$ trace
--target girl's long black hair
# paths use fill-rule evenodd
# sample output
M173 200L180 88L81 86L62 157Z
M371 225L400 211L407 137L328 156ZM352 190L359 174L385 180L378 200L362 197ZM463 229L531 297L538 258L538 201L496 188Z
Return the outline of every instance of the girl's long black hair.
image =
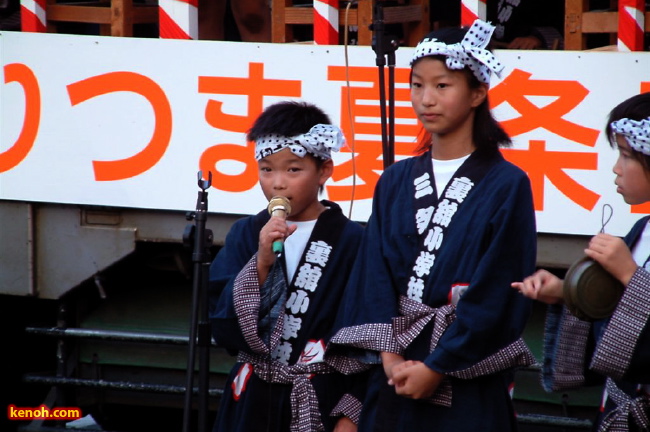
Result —
M511 139L505 131L493 116L490 109L488 97L486 96L485 100L476 108L472 133L472 138L478 154L492 154L498 151L498 147L507 147L512 144ZM434 31L428 34L425 38L434 38L447 44L452 44L461 42L468 29L463 28L446 28ZM419 155L430 150L431 146L431 135L423 128L419 136L418 146L415 150ZM466 76L470 88L475 89L483 85L475 76L467 66L461 70ZM446 58L445 56L435 55L430 57L438 59L444 62ZM414 65L422 59L418 59L413 65Z

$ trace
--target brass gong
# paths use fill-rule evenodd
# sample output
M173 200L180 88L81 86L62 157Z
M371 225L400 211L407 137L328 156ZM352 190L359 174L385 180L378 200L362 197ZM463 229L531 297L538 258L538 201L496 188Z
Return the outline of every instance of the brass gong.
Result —
M572 264L566 274L563 285L563 293L566 306L572 314L582 320L593 321L609 317L614 311L624 291L623 284L606 271L601 265L587 256Z

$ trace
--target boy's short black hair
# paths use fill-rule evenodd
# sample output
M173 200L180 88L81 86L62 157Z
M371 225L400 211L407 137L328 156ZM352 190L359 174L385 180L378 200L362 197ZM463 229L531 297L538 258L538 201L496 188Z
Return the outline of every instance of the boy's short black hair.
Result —
M261 115L257 118L247 134L247 141L256 141L260 136L276 134L289 137L306 133L314 126L318 124L331 124L330 118L318 107L310 103L294 101L284 101L268 106Z
M624 118L639 121L650 117L650 93L642 93L631 97L620 103L610 112L605 130L607 138L613 148L617 148L617 143L612 132L611 123ZM633 157L641 163L647 171L650 171L650 156L637 151L632 152Z

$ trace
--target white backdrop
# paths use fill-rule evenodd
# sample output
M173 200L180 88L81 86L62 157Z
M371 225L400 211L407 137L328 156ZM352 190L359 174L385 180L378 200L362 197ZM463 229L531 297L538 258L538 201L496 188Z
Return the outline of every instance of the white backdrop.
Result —
M347 70L344 47L283 44L266 44L103 37L1 32L0 43L0 199L158 209L192 210L196 204L197 170L214 171L215 177L210 193L210 211L247 214L259 211L267 204L255 181L256 171L251 149L247 148L243 133L263 107L282 99L300 99L316 103L344 128L350 147L335 155L335 175L326 192L349 211L353 180L351 145L355 145L356 184L352 218L363 221L369 216L372 188L382 168L375 52L369 47L349 47ZM650 89L650 53L500 51L495 53L507 68L501 79L494 79L490 95L495 114L514 139L515 146L504 155L529 173L534 189L539 232L592 235L600 230L602 206L607 202L615 211L606 231L622 236L645 209L630 209L616 193L611 170L617 156L602 133L609 110L627 97ZM400 48L396 51L397 101L397 159L410 155L419 129L408 101L408 63L412 48Z

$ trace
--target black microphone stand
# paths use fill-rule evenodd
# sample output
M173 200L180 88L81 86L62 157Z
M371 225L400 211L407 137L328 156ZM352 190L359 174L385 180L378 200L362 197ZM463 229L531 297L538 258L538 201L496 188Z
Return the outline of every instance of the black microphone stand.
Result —
M383 162L384 170L394 162L394 127L395 97L394 93L395 83L395 52L398 47L398 43L395 37L387 34L385 28L382 0L378 0L373 7L373 22L370 27L373 32L372 47L376 54L376 65L378 65L382 138ZM389 69L389 81L388 88L389 92L388 101L388 115L386 108L386 94L384 68L387 65Z
M211 260L210 247L213 241L213 234L211 230L206 228L208 204L208 194L206 190L211 186L212 178L212 173L208 171L208 181L202 179L202 171L198 171L198 184L199 188L196 211L187 213L186 219L195 222L186 226L183 238L184 246L192 247L193 275L193 291L190 327L188 362L187 368L183 425L183 432L190 432L190 415L192 408L192 397L194 389L194 375L196 346L199 350L198 416L198 432L204 432L208 430L209 351L211 343L211 335L208 314L208 307L207 288Z

